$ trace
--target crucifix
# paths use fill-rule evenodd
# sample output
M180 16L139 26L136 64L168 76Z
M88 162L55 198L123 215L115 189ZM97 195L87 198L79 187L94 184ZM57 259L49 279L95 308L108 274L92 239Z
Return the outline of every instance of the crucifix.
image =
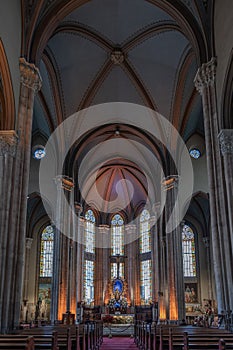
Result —
M120 274L120 263L124 263L125 258L127 258L127 256L118 254L110 256L111 262L112 262L117 264L117 277L119 280Z

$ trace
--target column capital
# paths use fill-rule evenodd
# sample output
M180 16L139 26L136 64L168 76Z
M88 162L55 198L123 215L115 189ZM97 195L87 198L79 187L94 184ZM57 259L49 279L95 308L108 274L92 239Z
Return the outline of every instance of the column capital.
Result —
M25 58L21 57L19 59L20 79L21 84L31 89L36 93L41 89L42 83L42 79L40 75L39 69L33 64L26 61Z
M214 84L216 75L217 59L214 57L212 57L210 61L206 63L203 63L201 67L199 68L195 77L194 82L196 88L199 93L202 94L203 89L208 86L210 86Z
M74 183L73 179L67 176L63 175L58 175L57 177L56 175L55 181L56 185L61 188L71 192L74 186Z
M177 175L170 175L166 177L162 180L162 182L161 183L164 190L165 191L171 190L171 189L179 187L178 186L179 180L179 176Z
M29 249L30 251L32 243L33 241L33 239L34 238L26 237L26 242L25 243L26 249Z
M233 129L222 129L219 134L218 137L220 145L222 155L224 156L227 154L232 154L233 156Z
M8 154L13 157L15 156L16 148L18 140L18 138L16 132L12 130L1 130L0 133L0 156L4 156Z
M75 209L75 213L78 215L80 215L83 209L82 205L80 203L76 202L75 203L74 205Z

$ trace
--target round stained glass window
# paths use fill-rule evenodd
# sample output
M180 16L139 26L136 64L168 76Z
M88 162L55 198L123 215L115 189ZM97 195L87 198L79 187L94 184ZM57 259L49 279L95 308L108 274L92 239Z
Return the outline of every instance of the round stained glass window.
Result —
M196 159L200 158L201 154L200 150L196 148L193 148L189 150L190 156L195 159Z
M39 160L45 157L46 153L44 146L35 146L33 149L33 157L38 160Z

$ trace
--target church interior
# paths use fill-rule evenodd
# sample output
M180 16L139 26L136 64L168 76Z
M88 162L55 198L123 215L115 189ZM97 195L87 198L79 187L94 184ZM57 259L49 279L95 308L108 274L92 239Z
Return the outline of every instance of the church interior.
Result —
M147 322L159 325L197 325L203 327L223 328L233 332L233 119L233 4L231 0L12 0L0 2L0 251L0 334L10 333L19 329L52 325L76 325L97 321L114 324L124 327L135 322ZM141 349L157 349L150 345Z

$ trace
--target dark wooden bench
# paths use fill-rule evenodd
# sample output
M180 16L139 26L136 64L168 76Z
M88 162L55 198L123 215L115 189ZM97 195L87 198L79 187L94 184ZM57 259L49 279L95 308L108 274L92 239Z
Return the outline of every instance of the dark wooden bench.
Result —
M138 347L143 350L191 350L191 349L195 350L200 349L198 350L210 349L214 350L221 349L233 349L233 334L226 331L222 331L215 329L203 329L199 328L193 329L193 327L190 328L174 326L176 327L169 326L152 328L151 325L140 321L135 324L135 342ZM184 332L185 328L188 331Z
M3 350L12 350L16 349L21 350L21 349L26 350L33 350L35 349L34 344L34 338L30 336L31 337L23 338L19 338L16 336L9 336L8 334L8 336L0 338L0 349Z

